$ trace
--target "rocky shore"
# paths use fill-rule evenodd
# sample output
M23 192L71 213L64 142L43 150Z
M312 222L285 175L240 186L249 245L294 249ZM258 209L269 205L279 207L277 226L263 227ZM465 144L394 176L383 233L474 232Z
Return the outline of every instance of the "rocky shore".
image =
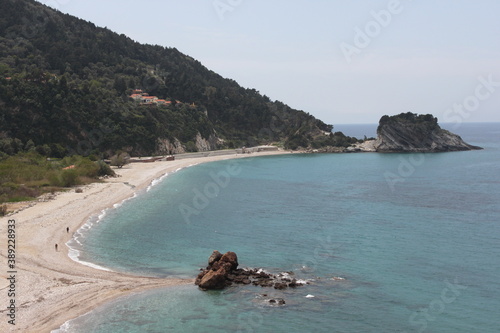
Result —
M201 271L194 283L204 290L219 290L234 284L251 285L265 287L269 287L280 290L288 288L295 288L308 283L307 282L293 278L293 272L282 273L277 275L266 272L261 269L244 269L238 268L238 259L236 253L232 252L228 252L223 255L219 251L215 250L209 258L207 267Z
M370 139L358 142L347 147L333 147L329 146L316 149L311 148L297 152L310 153L345 153L368 152L379 152L383 153L396 152L423 152L421 153L479 150L483 148L466 143L460 136L441 128L438 124L438 119L430 114L419 115L409 112L393 116L384 116L380 119L376 139Z
M459 136L441 128L438 124L438 119L430 114L424 115L419 115L410 112L392 116L383 116L380 120L377 132L377 139L373 143L373 147L376 152L444 152L457 151L478 150L483 148L468 144Z

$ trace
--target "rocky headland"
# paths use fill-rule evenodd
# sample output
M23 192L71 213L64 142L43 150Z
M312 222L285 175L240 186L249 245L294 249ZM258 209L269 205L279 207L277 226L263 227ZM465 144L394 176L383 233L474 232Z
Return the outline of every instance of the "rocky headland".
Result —
M377 139L363 144L366 151L387 152L442 152L457 151L478 150L483 148L468 144L459 136L441 128L438 124L438 119L430 114L420 115L409 112L393 116L384 116L380 119L377 131Z

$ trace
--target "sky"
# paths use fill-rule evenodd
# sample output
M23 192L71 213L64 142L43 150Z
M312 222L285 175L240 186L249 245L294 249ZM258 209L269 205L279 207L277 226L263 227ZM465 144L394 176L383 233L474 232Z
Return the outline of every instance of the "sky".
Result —
M279 100L294 108L305 111L330 124L377 123L382 115L392 115L410 111L421 114L431 113L438 118L440 123L489 122L500 122L500 1L494 0L239 0L146 0L139 1L120 0L38 0L49 6L128 36L138 42L176 48L180 51L200 61L203 65L225 77L237 81L242 87L256 89L273 100Z

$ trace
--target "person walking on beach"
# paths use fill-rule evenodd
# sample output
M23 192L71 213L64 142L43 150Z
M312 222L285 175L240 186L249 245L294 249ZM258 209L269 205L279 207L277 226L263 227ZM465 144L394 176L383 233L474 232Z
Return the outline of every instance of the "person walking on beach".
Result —
M56 253L58 250L58 245L56 242L55 247Z
M69 233L69 227L66 228L67 233Z

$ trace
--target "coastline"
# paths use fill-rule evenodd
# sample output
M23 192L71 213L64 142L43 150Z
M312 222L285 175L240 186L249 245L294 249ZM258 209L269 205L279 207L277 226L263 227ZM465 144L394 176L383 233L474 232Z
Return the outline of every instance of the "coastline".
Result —
M131 197L137 192L147 188L155 180L179 169L198 164L228 159L267 156L290 153L283 151L273 151L240 155L224 155L183 159L150 163L133 163L115 170L120 177L108 179L102 183L95 183L82 187L84 193L77 193L73 190L59 193L51 200L39 202L11 215L1 219L0 232L3 244L7 244L7 220L15 220L16 250L16 290L15 300L16 308L15 326L8 324L7 309L8 276L7 261L5 251L0 252L5 269L0 270L0 289L2 304L0 330L4 332L49 332L59 328L68 321L78 317L113 299L128 294L155 288L181 285L194 283L194 279L165 279L137 276L93 268L72 260L69 256L69 249L66 243L72 239L74 233L92 217L99 214L104 210ZM57 251L54 244L58 244Z

